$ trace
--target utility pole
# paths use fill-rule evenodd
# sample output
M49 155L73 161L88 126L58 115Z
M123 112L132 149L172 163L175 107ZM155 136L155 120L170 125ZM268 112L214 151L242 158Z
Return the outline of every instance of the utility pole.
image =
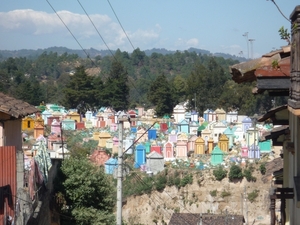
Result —
M195 110L196 112L196 93L194 93L194 100Z
M246 59L249 59L249 45L248 32L246 32L242 35L245 37L246 37L247 48L247 52L248 58Z
M251 45L251 57L253 60L253 41L255 41L255 39L249 39L249 41Z
M118 128L119 140L118 159L117 187L117 217L116 219L117 225L122 225L122 190L123 170L123 122L128 120L128 118L129 118L127 114L123 112L121 112L118 116Z
M245 206L246 220L246 225L249 225L248 220L248 210L247 201L246 194L247 196L246 189L247 189L245 185L244 187L244 197L243 195L244 199Z
M62 120L60 123L61 135L60 133L61 137L61 142L62 146L61 144L62 149L63 161L65 157L64 152L64 142L63 135L63 131Z

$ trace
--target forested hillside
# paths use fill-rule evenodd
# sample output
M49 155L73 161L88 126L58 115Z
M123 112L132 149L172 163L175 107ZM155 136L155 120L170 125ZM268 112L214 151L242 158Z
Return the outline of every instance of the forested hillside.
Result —
M161 54L153 51L150 55L137 49L130 53L118 50L109 55L82 58L77 55L59 52L44 52L35 56L21 57L10 57L0 62L0 91L34 105L38 105L42 102L62 104L67 108L77 108L95 110L102 106L111 106L118 110L133 108L137 106L155 107L158 116L171 113L174 106L180 102L188 100L190 109L196 109L201 113L208 108L213 109L220 107L226 110L238 109L240 114L252 115L256 113L262 113L271 108L274 97L270 97L267 93L257 96L252 96L251 91L255 83L242 84L238 85L232 81L229 71L229 66L240 62L236 60L188 51L181 52L177 51L171 54ZM285 98L277 98L275 102L279 105L285 102Z

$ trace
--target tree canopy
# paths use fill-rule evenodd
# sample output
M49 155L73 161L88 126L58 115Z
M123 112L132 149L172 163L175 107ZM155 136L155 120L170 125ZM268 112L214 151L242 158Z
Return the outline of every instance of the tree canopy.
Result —
M121 63L117 61L113 61L112 64L111 69L108 75L108 78L104 84L103 95L104 106L109 106L113 107L116 111L123 110L127 110L129 105L128 99L129 97L128 76L127 71L126 71Z
M172 54L161 55L160 51L147 55L138 48L131 53L123 52L118 49L113 56L98 56L94 58L83 59L75 55L63 54L55 52L45 52L39 55L27 57L1 58L0 65L0 91L37 106L42 101L49 103L61 104L67 108L78 108L83 112L88 109L96 110L102 106L111 106L118 110L124 110L138 106L143 106L147 108L155 106L159 112L168 112L171 105L188 100L189 109L196 107L200 114L207 109L215 109L219 107L227 111L231 109L238 109L240 114L252 115L256 113L262 113L272 108L272 102L285 103L287 98L271 97L266 94L253 96L250 89L256 85L253 83L237 84L233 82L229 73L228 67L239 62L237 60L204 54L194 51L177 51ZM151 95L160 96L162 90L153 88L153 82L158 78L158 74L164 74L171 90L166 91L172 95L167 97L171 100L166 106L159 106L163 101L153 101ZM92 73L89 71L99 71Z
M174 106L175 106L173 98L173 95L170 83L169 83L164 74L160 74L156 79L151 85L148 94L148 98L150 102L154 105L155 105L155 111L157 116L160 117L164 116L165 114L169 114L170 116L173 111Z
M61 212L74 218L77 224L82 225L98 224L97 225L115 224L115 216L113 211L115 206L115 189L112 180L112 178L105 174L104 169L94 165L85 157L71 157L68 159L64 160L61 169L64 179L59 181L63 184L57 192L61 199L64 199L64 204L61 204Z
M76 68L76 71L73 76L70 77L70 81L66 86L64 90L64 96L65 96L63 104L65 107L74 109L78 109L79 113L82 114L87 110L83 111L83 106L85 110L89 106L93 106L94 104L94 95L95 91L94 90L92 81L92 77L87 75L83 66L81 66Z

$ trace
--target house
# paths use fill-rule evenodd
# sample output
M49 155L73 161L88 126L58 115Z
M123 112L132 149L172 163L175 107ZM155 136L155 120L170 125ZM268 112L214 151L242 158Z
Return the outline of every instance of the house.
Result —
M159 153L155 151L153 151L147 155L146 158L147 169L151 171L154 175L164 170L164 157Z
M175 122L175 123L179 123L181 121L185 119L186 108L185 103L181 103L177 105L176 105L173 110L173 115Z
M3 222L8 215L14 218L15 210L16 198L11 196L17 196L17 192L25 186L24 177L24 154L22 150L22 133L21 129L22 125L22 119L27 116L37 113L39 109L27 103L8 96L0 92L0 121L1 119L0 127L0 167L0 188L2 192L5 191L12 194L2 198L0 214L0 221ZM20 204L20 215L15 224L20 220L23 220L24 204ZM6 212L4 216L4 208ZM22 195L23 198L27 197Z
M75 130L76 128L76 121L72 119L65 119L61 121L61 125L63 130Z
M268 91L270 95L277 96L289 96L287 103L289 127L285 127L285 121L276 119L276 115L275 111L265 114L265 117L278 122L281 127L276 127L265 135L265 138L270 138L276 141L275 144L281 144L283 155L283 170L279 171L276 176L279 180L274 181L286 189L285 195L277 187L270 196L271 225L275 225L275 202L279 201L281 205L280 210L281 215L280 224L300 224L300 178L300 141L299 137L300 127L300 90L299 86L300 68L300 23L299 19L300 15L300 5L297 5L290 16L291 26L291 45L283 47L279 50L273 51L265 55L258 59L241 64L235 65L231 67L232 79L238 83L242 83L246 81L257 81L257 87L252 91L255 93L260 93L264 91Z
M27 130L28 131L32 131L34 128L34 119L32 117L28 116L23 119L22 120L22 129L23 131Z
M299 170L300 172L300 151L300 141L299 137L300 133L300 122L299 118L300 114L299 81L298 81L300 74L300 23L299 19L300 15L300 5L297 5L294 10L290 16L291 24L293 28L291 32L292 44L291 51L290 56L291 54L290 79L291 83L289 87L288 112L289 110L289 126L290 134L286 135L291 139L286 141L283 155L284 160L283 177L283 187L287 187L294 191L294 198L286 198L286 208L285 215L286 221L283 222L288 222L291 224L300 224L300 210L299 206L300 202L300 185L299 179L300 175Z
M105 163L105 173L108 174L114 174L114 173L118 166L118 160L115 158L109 158Z
M197 155L205 154L206 152L206 148L204 139L202 137L198 137L195 141L195 145L194 154Z
M179 131L185 133L189 133L189 121L186 119L181 120L178 124L177 123L178 129Z
M223 162L224 152L217 146L216 145L212 151L211 156L212 154L211 159L211 164L213 165L217 165L222 163Z
M134 166L135 168L139 168L143 165L145 164L146 160L146 150L144 145L140 144L139 143L136 147L135 154L135 161Z
M138 143L141 143L147 141L148 137L146 129L143 127L139 127L137 131L136 139Z
M246 222L245 221L244 217L241 215L224 214L220 215L211 214L191 213L173 213L171 218L169 222L169 225L186 225L184 224L193 225L224 225L228 224L233 225L242 225Z
M219 137L226 129L227 127L224 123L220 121L216 121L211 124L209 124L209 127L213 128L212 129L212 136L215 143L218 143Z
M76 113L78 112L72 111L67 114L67 119L70 119L75 121L76 122L81 122L81 118L80 114Z
M226 121L226 111L225 113L224 109L220 108L222 109L217 108L214 112L216 116L216 120L222 121Z
M171 161L175 159L174 154L174 143L170 141L169 141L165 143L163 147L163 152L165 161Z

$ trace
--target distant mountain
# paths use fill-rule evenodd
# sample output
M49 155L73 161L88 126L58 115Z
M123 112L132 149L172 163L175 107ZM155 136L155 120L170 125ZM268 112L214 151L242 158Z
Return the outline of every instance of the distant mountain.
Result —
M0 61L2 61L10 57L17 57L36 58L40 55L45 52L49 53L50 52L56 52L60 55L65 53L72 54L77 54L79 57L84 58L89 57L93 58L97 56L108 56L115 53L115 51L105 50L98 50L93 48L82 50L75 50L69 49L65 47L49 47L51 48L33 50L27 49L16 50L12 51L6 50L0 50ZM246 61L246 58L228 54L224 53L210 53L210 51L206 50L193 48L189 48L189 49L185 51L191 52L195 52L198 54L203 54L215 56L222 57L226 59L230 58L235 60L239 60L241 62ZM146 55L150 56L153 53L157 53L165 55L168 54L173 54L177 51L168 50L164 48L152 48L154 49L144 51Z

